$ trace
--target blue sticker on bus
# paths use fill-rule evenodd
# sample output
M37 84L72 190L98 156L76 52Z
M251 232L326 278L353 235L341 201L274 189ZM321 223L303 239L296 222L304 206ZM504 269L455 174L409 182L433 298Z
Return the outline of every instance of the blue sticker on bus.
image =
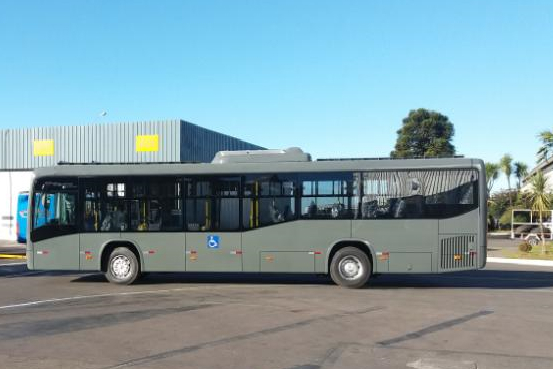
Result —
M208 235L207 238L207 248L210 249L219 249L220 241L220 239L218 235Z

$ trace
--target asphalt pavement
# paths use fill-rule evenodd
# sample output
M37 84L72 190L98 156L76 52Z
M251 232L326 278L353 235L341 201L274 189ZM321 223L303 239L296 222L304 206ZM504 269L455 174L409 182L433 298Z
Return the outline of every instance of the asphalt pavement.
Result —
M350 290L337 287L327 278L302 275L276 275L212 273L153 273L136 285L120 286L107 283L102 274L30 271L20 262L2 260L0 268L0 368L88 368L92 369L125 368L257 368L293 369L348 368L552 368L553 296L553 268L492 264L483 270L441 275L405 275L381 276L370 281L365 289Z

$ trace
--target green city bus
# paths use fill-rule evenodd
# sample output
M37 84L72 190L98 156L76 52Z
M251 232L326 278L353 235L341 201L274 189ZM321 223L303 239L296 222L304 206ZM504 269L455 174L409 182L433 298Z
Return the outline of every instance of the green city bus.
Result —
M437 273L484 268L486 261L486 180L483 160L463 158L388 160L380 159L324 159L312 161L310 155L296 148L286 150L226 151L217 153L212 163L88 164L62 163L56 166L36 170L31 192L28 218L27 265L31 270L63 270L102 271L111 283L130 284L147 272L278 272L328 274L339 285L354 288L362 287L372 275L390 273Z

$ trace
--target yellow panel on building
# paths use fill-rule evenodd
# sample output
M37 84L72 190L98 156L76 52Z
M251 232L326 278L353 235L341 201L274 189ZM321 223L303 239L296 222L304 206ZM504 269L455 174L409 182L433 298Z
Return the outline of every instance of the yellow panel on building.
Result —
M40 140L34 140L33 143L33 156L36 157L53 156L54 154L54 140L50 139L42 139Z
M136 135L136 152L155 152L159 151L159 137L156 133L156 135Z

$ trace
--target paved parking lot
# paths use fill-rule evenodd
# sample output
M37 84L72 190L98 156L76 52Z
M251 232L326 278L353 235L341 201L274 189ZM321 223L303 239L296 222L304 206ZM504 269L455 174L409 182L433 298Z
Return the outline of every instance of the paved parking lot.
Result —
M551 343L553 328L553 270L493 264L484 270L438 276L386 276L373 280L365 290L340 289L325 278L299 275L286 276L223 274L153 274L135 286L114 286L97 274L78 274L28 271L20 262L2 260L0 269L0 368L265 368L288 369L346 368L553 368L553 353Z

